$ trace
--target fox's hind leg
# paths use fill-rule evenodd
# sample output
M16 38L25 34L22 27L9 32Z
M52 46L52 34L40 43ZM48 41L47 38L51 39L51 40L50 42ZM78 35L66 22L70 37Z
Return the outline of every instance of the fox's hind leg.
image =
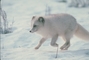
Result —
M63 38L65 42L60 48L62 50L67 50L70 46L70 40L73 35L71 32L66 32L65 35L62 36L62 38Z
M67 50L70 46L70 41L66 41L60 48L62 50Z

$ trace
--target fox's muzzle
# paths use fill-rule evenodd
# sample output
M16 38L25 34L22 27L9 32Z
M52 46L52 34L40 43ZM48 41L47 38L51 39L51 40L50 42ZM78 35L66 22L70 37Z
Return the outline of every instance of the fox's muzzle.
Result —
M32 33L36 32L38 29L37 28L33 28L28 32Z

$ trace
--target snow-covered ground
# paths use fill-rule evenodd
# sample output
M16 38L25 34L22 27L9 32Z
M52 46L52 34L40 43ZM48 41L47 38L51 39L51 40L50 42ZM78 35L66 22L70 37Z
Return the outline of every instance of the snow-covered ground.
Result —
M7 34L2 34L1 37L1 58L0 60L89 60L89 41L85 41L75 37L74 36L71 40L71 45L69 49L70 50L65 51L61 51L59 48L58 57L59 58L55 58L56 52L56 48L51 46L50 45L50 39L49 39L42 45L40 49L36 50L34 48L38 43L41 38L41 37L33 33L33 34L29 32L29 31L31 27L30 28L30 23L32 16L37 15L45 15L45 11L46 5L50 6L52 10L51 12L52 14L55 13L67 13L72 15L77 19L78 23L80 23L85 29L89 31L89 7L83 8L72 8L74 7L70 8L66 6L68 5L65 3L61 3L57 2L54 0L2 0L2 6L3 10L5 10L7 14L8 18L9 25L14 19L13 29L12 27L13 31L14 32ZM60 46L65 42L59 38L57 42Z

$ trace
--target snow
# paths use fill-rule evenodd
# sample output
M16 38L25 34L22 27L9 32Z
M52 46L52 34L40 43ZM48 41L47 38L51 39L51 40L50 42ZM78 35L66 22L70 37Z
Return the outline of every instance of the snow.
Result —
M30 25L32 16L37 15L44 15L45 13L45 11L46 5L50 6L52 10L51 12L52 14L55 13L67 13L72 15L77 19L78 23L80 23L85 29L89 31L89 7L83 8L75 8L73 7L71 8L67 6L67 3L61 3L57 2L54 0L13 0L15 1L11 0L2 0L2 6L3 10L5 10L6 11L9 23L11 23L14 19L13 29L12 27L13 31L14 32L7 34L1 34L1 60L89 60L89 41L85 41L75 37L74 36L71 40L71 45L69 49L70 50L64 51L62 51L59 49L58 56L58 58L55 58L56 54L56 50L57 48L50 46L50 39L47 40L40 48L41 49L35 50L34 48L38 43L41 38L40 36L33 33L33 34L29 32L30 28L31 28ZM57 42L59 44L59 48L60 48L60 46L65 42L59 38Z

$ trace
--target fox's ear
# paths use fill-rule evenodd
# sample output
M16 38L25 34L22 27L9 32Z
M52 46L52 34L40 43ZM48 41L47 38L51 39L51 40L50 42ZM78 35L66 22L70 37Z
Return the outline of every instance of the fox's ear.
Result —
M36 17L34 16L31 18L34 19Z
M45 21L43 17L39 17L38 20L40 22L44 23Z

